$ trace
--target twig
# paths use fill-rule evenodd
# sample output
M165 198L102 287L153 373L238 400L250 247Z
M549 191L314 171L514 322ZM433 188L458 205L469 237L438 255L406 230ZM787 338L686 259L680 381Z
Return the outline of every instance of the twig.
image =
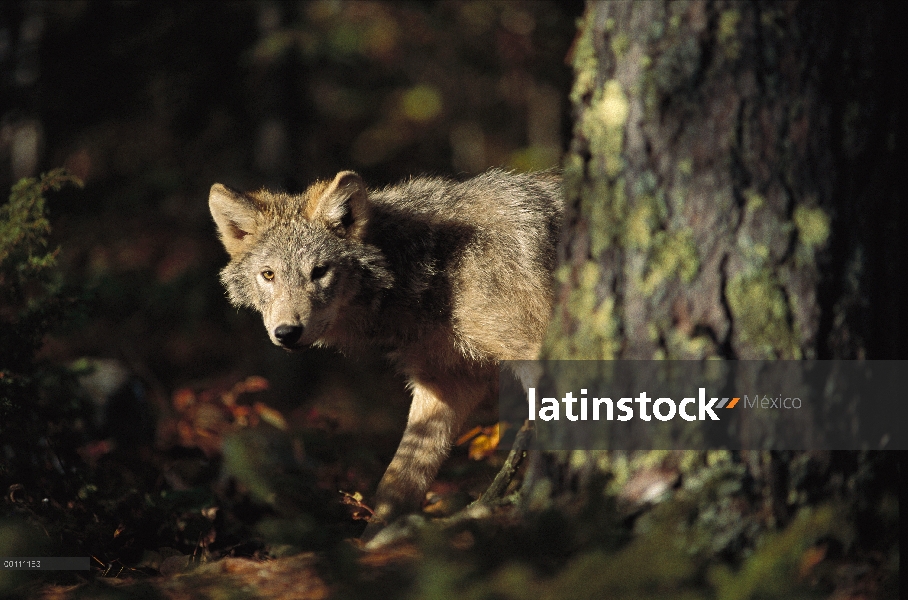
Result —
M532 437L533 426L529 421L525 421L515 438L513 445L505 462L493 481L477 502L489 505L497 503L502 498L526 455L526 451Z

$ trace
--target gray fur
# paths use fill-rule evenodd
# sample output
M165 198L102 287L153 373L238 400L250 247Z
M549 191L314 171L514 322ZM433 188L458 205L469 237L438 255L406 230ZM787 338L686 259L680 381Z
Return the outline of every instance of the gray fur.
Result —
M373 532L389 519L416 509L471 409L497 386L497 365L500 360L536 358L550 316L556 245L563 209L560 177L552 173L518 174L495 169L463 182L421 176L380 190L367 191L358 175L349 171L339 173L332 182L318 182L298 197L264 191L242 194L216 183L208 202L231 261L220 273L232 303L260 311L272 341L291 349L317 343L353 353L369 348L386 353L408 378L414 399L403 441L378 488ZM299 340L280 339L281 328L302 328Z

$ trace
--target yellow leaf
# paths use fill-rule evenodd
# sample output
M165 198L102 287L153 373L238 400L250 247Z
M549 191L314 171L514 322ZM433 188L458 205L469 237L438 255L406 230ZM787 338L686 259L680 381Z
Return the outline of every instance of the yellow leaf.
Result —
M469 457L473 460L481 460L493 454L499 445L501 433L506 429L507 425L499 423L483 429L481 434L476 436L470 444L469 453Z
M262 420L281 430L287 430L287 425L286 421L281 413L275 409L271 408L260 402L254 404L254 410Z

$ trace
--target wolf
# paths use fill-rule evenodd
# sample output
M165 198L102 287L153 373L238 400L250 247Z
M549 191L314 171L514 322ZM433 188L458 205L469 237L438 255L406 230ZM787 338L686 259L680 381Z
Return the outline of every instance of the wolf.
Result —
M552 311L554 267L563 211L561 178L555 171L521 174L495 169L462 182L438 177L415 177L383 189L369 190L354 171L341 171L331 180L317 181L299 196L266 190L244 193L216 183L210 190L209 207L230 262L219 274L232 304L260 311L271 342L289 351L312 345L333 347L348 354L371 350L384 353L406 378L413 397L403 438L378 487L366 537L397 517L417 510L470 411L483 399L497 392L499 361L536 358Z

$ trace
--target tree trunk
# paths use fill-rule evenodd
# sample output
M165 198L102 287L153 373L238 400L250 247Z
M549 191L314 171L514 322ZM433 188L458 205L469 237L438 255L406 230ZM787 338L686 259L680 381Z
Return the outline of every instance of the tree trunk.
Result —
M567 209L557 277L560 287L543 357L555 359L750 359L905 358L905 341L900 320L904 243L899 235L901 190L892 176L903 140L897 126L904 115L896 89L901 57L894 24L901 23L896 2L830 6L822 3L693 1L689 2L589 2L571 53L576 78L571 95L576 129L565 165ZM566 492L610 463L597 455L539 455L531 463L524 487L526 497L539 499L540 490ZM748 459L765 493L783 514L786 461L755 454Z

